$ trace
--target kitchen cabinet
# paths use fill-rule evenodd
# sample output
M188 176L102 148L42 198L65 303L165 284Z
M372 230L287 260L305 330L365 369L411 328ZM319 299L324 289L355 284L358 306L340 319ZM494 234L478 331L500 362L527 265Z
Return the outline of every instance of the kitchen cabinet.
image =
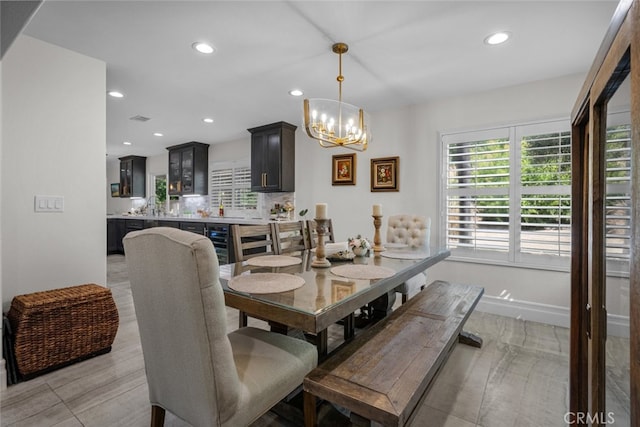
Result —
M125 228L125 224L126 220L122 219L107 219L107 254L120 254L124 253L122 239L126 233Z
M205 225L204 223L196 222L181 222L179 226L181 230L189 231L197 234L204 235L205 235Z
M145 197L146 193L146 157L138 156L126 156L120 158L120 197Z
M167 147L169 151L168 178L168 191L169 195L208 195L208 149L209 145L193 141L188 143Z
M278 122L268 125L247 129L251 134L251 190L258 192L295 192L295 126L285 122Z

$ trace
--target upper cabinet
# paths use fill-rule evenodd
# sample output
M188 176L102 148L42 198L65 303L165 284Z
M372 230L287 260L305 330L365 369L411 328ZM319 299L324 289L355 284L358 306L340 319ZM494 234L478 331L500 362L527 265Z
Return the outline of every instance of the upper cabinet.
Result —
M247 129L251 134L251 190L258 192L295 192L295 126L285 122L278 122L268 125Z
M119 158L120 162L120 197L145 197L146 185L146 157L136 156L127 156Z
M168 161L168 191L169 195L208 195L208 144L196 142L190 142L184 144L168 147L169 152Z

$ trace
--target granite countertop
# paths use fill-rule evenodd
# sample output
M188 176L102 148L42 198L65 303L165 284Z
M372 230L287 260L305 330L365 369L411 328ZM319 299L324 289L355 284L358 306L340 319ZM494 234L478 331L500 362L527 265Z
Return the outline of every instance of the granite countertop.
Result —
M215 216L207 217L182 217L160 216L134 215L111 214L107 214L107 219L118 219L164 221L191 222L212 223L235 224L265 224L273 222L292 222L290 221L278 221L259 218L232 217L234 216L224 217Z

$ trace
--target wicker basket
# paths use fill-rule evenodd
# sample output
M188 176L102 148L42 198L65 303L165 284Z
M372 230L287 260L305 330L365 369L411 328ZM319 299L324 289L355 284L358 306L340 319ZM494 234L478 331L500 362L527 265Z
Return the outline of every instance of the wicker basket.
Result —
M118 312L109 289L95 284L86 284L71 287L22 295L14 297L8 315L15 336L14 348L18 370L25 379L96 355L109 352L117 331L119 322Z

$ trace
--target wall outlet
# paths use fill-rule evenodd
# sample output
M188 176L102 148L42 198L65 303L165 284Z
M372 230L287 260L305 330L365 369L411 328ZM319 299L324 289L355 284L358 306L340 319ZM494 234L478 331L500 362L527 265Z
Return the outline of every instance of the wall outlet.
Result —
M64 196L44 196L36 195L34 199L34 208L35 212L64 212Z

